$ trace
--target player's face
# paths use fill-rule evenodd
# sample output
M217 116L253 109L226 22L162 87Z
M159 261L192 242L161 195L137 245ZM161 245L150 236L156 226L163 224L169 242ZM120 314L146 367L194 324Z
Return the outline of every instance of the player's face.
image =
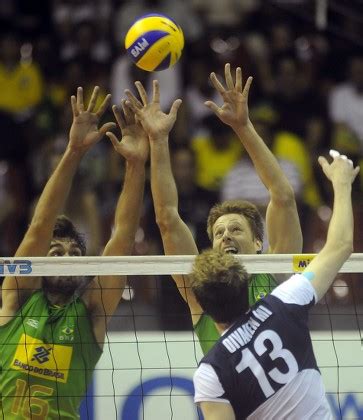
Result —
M52 276L48 277L43 277L43 288L48 292L54 294L58 294L66 296L72 296L73 294L80 285L84 277L70 276ZM49 251L47 256L57 257L72 256L82 256L81 250L76 242L70 239L64 238L66 239L53 239L51 243Z
M262 246L261 242L255 239L247 220L244 216L232 213L223 215L217 219L213 227L213 249L235 254L255 254Z

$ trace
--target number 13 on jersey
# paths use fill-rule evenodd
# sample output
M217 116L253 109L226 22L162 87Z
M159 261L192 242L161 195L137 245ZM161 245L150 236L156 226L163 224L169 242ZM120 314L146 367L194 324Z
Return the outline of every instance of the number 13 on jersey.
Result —
M254 342L254 349L258 356L264 355L268 349L265 344L266 341L270 342L272 346L271 350L268 354L271 360L273 361L280 358L283 359L288 368L286 373L282 372L276 367L266 372L263 367L252 352L248 348L242 349L242 358L236 367L237 372L240 373L247 369L250 369L257 380L266 398L268 398L277 391L271 385L270 377L275 383L286 385L298 372L298 364L293 354L288 350L284 348L280 337L274 330L265 330L257 336Z

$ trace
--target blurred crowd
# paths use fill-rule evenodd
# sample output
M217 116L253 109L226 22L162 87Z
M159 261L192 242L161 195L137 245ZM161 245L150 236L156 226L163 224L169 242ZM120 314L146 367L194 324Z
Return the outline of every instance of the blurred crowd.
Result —
M269 195L256 175L250 160L229 128L222 125L203 104L207 98L219 102L209 81L211 70L220 75L226 62L242 67L244 78L254 76L249 102L250 117L258 132L276 156L295 189L304 238L304 252L313 253L319 250L325 238L332 192L317 164L317 157L332 148L348 155L357 164L363 164L363 27L353 14L330 11L328 24L325 30L316 27L314 1L214 0L39 0L35 2L24 0L2 0L0 4L0 194L2 205L0 211L0 255L11 256L21 240L38 196L65 147L71 120L70 96L82 85L87 96L95 85L100 85L103 96L111 91L113 103L119 104L126 88L132 88L135 80L141 80L149 89L154 78L160 81L162 108L167 111L176 97L184 100L171 139L172 165L179 193L181 217L193 230L199 249L207 248L206 221L209 208L218 200L241 198L255 202L264 213ZM123 164L106 138L84 159L65 211L87 237L89 255L98 255L110 234L116 201L122 184ZM158 73L147 73L134 66L125 52L123 41L128 28L137 17L148 12L160 12L174 18L183 29L186 43L181 60L174 68ZM159 321L166 328L184 328L188 316L171 280L151 277L141 279L136 276L129 281L134 302L156 308L156 315L161 314ZM154 255L163 253L159 234L154 219L150 189L147 185L142 222L136 238L135 255ZM328 297L328 302L342 305L363 302L362 275L340 276ZM354 184L355 228L355 252L363 252L363 176ZM110 111L104 120L114 120ZM125 299L131 297L126 290Z

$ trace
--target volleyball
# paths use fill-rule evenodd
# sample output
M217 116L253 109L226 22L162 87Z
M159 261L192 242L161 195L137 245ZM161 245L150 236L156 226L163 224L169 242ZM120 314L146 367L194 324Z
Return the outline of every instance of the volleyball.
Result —
M180 59L184 45L184 38L182 30L178 24L173 19L161 14L148 14L138 18L133 24L128 31L125 38L125 47L133 62L140 68L147 71L161 71L173 66Z

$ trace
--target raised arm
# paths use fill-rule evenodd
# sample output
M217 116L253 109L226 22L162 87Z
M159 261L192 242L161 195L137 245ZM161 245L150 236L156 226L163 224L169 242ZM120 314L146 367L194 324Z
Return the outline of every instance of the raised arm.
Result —
M73 179L81 159L88 149L100 140L107 130L114 126L114 123L106 123L98 130L97 125L107 107L110 100L110 94L106 97L99 109L95 110L99 90L96 86L86 110L83 102L83 90L79 87L77 91L77 96L72 96L71 101L73 113L73 121L69 136L69 142L62 158L47 183L40 197L36 207L29 227L15 255L16 257L33 256L43 256L47 255L52 237L56 218L63 209L66 200L72 184ZM13 316L18 309L35 289L40 288L40 279L32 277L6 277L2 286L3 300L2 316Z
M114 106L113 111L122 133L122 140L118 141L113 133L107 132L115 150L126 159L126 168L123 188L116 207L113 233L104 250L103 256L131 255L133 249L136 231L138 227L142 205L145 177L145 164L149 155L149 144L148 139L140 123L136 122L132 111L122 101L122 111ZM109 320L119 304L124 288L126 276L100 276L95 278L90 288L84 293L83 298L91 313L96 337L99 343L103 342L106 325L105 316Z
M331 150L330 154L333 158L333 162L329 164L325 158L319 156L319 162L325 175L332 183L334 194L334 198L333 211L328 230L326 243L321 251L312 261L302 274L308 278L316 291L319 300L323 297L333 282L339 270L343 264L349 257L353 249L353 234L354 228L351 193L352 184L359 171L359 167L354 168L351 160L335 151Z
M160 95L158 82L154 79L153 86L153 97L149 103L145 90L140 82L135 83L140 96L141 102L129 91L126 92L133 109L148 135L150 142L151 174L151 186L156 218L162 238L165 255L194 255L199 253L191 232L180 216L178 210L178 197L177 190L171 167L168 141L170 132L175 122L181 100L175 100L168 115L160 109ZM175 281L182 296L189 306L195 324L201 313L201 309L189 287L189 280L187 276L173 276Z
M220 82L214 73L211 73L211 80L214 86L221 96L224 102L221 108L209 100L205 103L220 119L224 123L230 126L235 132L248 153L261 180L268 190L270 195L270 201L267 208L266 217L266 225L269 243L269 253L297 253L302 251L302 235L293 188L278 163L275 157L255 130L253 125L249 118L248 103L249 90L252 82L252 77L248 78L244 88L242 84L242 72L240 67L236 68L235 84L232 79L230 64L225 64L225 77L226 89ZM288 222L288 230L286 227Z

